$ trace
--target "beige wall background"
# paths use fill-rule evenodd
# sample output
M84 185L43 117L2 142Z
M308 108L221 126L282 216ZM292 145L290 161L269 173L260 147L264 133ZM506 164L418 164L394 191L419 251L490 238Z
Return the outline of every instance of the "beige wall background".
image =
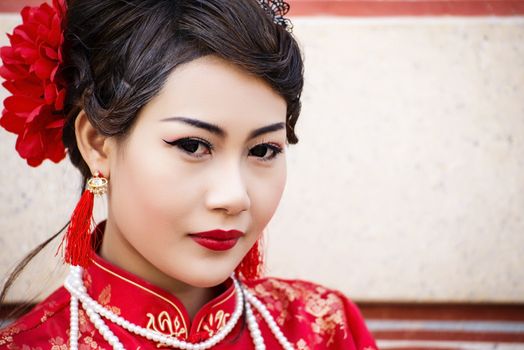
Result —
M305 52L306 82L303 97L303 110L297 129L300 142L288 149L288 183L282 202L268 230L267 249L269 274L283 277L307 279L340 289L356 300L403 301L459 301L524 302L524 17L434 18L305 18L293 18L294 32ZM48 162L36 169L28 167L14 150L15 136L2 129L0 133L0 274L4 275L30 249L61 228L67 221L79 196L79 174L65 161L58 165ZM39 258L13 291L11 300L20 300L43 288L54 289L62 273L52 248ZM18 21L18 15L0 15L0 31L10 33ZM105 202L98 201L95 218L104 218ZM5 45L8 39L2 34L0 45Z

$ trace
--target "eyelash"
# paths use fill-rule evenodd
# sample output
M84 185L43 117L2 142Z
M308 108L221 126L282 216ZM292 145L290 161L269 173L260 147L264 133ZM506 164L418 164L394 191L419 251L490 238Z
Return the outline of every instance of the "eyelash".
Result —
M190 152L183 148L183 145L189 142L196 142L199 144L203 144L209 151L213 151L214 147L207 141L203 139L199 138L189 137L185 137L187 138L183 138L173 141L163 141L170 145L175 146L187 154L195 158L201 158L205 155L195 155L194 153ZM258 157L261 161L266 162L272 160L278 156L283 150L281 147L274 144L268 143L261 143L254 146L250 151L254 148L260 146L265 146L269 148L274 153L270 157L266 158Z

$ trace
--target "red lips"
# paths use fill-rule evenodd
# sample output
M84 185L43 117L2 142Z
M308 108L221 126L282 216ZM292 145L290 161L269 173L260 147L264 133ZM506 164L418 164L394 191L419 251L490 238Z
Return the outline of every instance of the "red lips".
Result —
M217 251L222 251L227 250L233 248L236 244L239 238L245 234L241 231L235 230L230 230L226 231L222 230L212 230L203 232L193 233L189 235L194 241L203 246L209 249Z

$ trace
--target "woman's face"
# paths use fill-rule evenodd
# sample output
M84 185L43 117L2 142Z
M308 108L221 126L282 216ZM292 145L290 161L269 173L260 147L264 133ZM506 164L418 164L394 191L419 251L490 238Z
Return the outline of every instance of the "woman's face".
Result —
M116 235L123 246L116 249L122 257L112 257L134 273L152 276L162 274L192 286L207 287L217 285L227 278L258 239L274 213L281 198L286 178L286 102L262 80L215 56L207 56L177 67L171 74L161 92L141 110L128 138L123 143L115 143L116 152L109 158L109 211L106 234ZM244 233L232 248L224 250L213 250L198 243L189 234L217 229L224 230L238 230Z

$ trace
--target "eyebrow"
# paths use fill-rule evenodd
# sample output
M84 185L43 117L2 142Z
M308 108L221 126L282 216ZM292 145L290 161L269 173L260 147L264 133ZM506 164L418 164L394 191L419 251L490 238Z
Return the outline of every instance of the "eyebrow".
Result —
M206 130L211 133L219 136L223 138L227 137L227 132L218 126L214 124L208 123L201 120L196 119L187 117L180 116L171 117L162 119L161 121L178 121L199 128ZM283 129L285 127L285 123L281 122L279 123L271 124L260 128L254 129L248 136L247 141L263 134Z

